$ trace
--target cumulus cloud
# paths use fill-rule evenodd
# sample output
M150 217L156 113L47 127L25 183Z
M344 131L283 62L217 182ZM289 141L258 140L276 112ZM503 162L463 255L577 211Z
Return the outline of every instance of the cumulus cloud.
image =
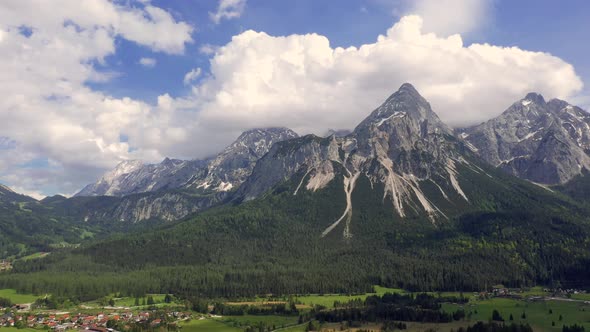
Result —
M152 58L143 57L137 62L141 65L145 67L151 68L155 67L156 63L157 63L156 59Z
M115 52L115 38L123 38L158 52L173 54L183 53L186 43L192 42L190 25L176 20L167 12L149 4L133 3L126 5L105 0L85 2L67 0L43 1L8 0L0 2L0 72L0 93L6 97L0 100L0 131L3 137L0 152L0 181L19 188L23 191L36 192L40 188L67 193L74 191L85 181L117 163L135 154L142 158L158 155L155 147L143 147L132 153L131 142L120 142L120 135L138 131L136 121L144 119L149 123L161 120L173 127L168 117L144 102L127 99L117 99L90 89L86 82L108 80L112 75L96 69L95 63L105 63L104 59ZM30 166L37 160L47 160L44 167ZM168 140L167 132L157 133L161 139ZM147 133L133 140L139 141L146 140Z
M195 68L190 71L186 73L184 77L183 82L186 85L188 85L197 79L201 74L201 68Z
M423 18L424 22L423 28L425 32L435 32L437 35L446 36L457 33L466 33L471 32L486 25L489 21L493 7L493 0L416 0L406 3L406 12L418 15Z
M558 97L567 99L581 89L582 83L571 65L547 53L526 51L515 47L503 47L486 44L464 45L460 35L441 37L422 31L422 19L417 16L406 16L373 43L350 48L332 48L327 38L318 34L275 36L250 30L233 37L232 41L218 49L210 61L210 73L195 86L191 95L179 99L164 95L158 99L158 108L185 117L178 136L168 133L181 143L159 149L160 154L204 156L217 152L236 137L244 129L268 126L287 126L302 134L310 133L323 134L330 128L353 128L404 82L411 82L430 102L443 121L455 126L474 124L498 115L512 103L531 91L537 91L549 98Z
M285 125L302 132L322 132L329 128L352 128L373 109L404 82L411 82L428 99L442 119L452 125L461 126L486 120L500 113L509 105L530 91L537 91L549 97L567 98L581 89L582 83L571 65L550 54L523 50L516 47L503 47L486 44L464 45L460 34L444 37L422 32L423 20L417 16L406 16L373 43L349 48L332 48L327 37L315 34L274 37L262 32L247 31L233 38L231 42L220 48L211 60L211 77L195 88L195 96L202 108L198 120L237 126Z
M246 0L219 0L217 11L209 13L210 18L215 24L219 24L223 18L227 20L238 18L241 16L244 11L246 4Z
M85 83L91 80L108 79L93 65L115 52L115 37L126 38L157 51L170 53L181 52L184 44L191 41L190 33L183 39L169 38L170 33L138 36L129 31L142 32L140 28L121 27L120 17L125 16L139 26L148 25L148 31L175 28L180 35L189 30L170 16L150 14L147 7L120 7L106 1L94 1L92 6L80 5L76 2L63 2L78 9L68 9L58 16L52 1L51 19L43 17L35 20L27 15L32 9L30 3L45 7L45 1L25 2L16 1L0 3L0 54L4 60L0 64L0 93L4 96L0 101L0 180L29 191L48 190L55 192L72 193L121 160L140 159L150 162L159 161L166 156L184 158L203 157L217 152L246 129L265 126L287 126L301 133L324 133L329 128L352 128L405 82L411 82L430 102L442 119L452 125L465 125L480 122L498 114L529 91L537 91L548 97L568 98L582 89L582 83L571 65L550 54L485 44L464 45L460 34L443 37L423 32L423 20L417 16L405 16L372 43L348 48L333 48L326 37L316 34L277 36L249 30L233 37L229 43L216 49L210 60L210 72L201 78L188 95L175 98L164 92L155 105L128 98L115 98L89 88ZM32 32L28 37L19 30L20 26L29 26ZM48 166L39 168L31 161L46 160ZM80 15L89 9L95 16ZM188 76L190 82L198 71L195 67L195 73ZM87 17L94 17L94 24Z
M16 186L14 186L10 188L10 189L16 192L36 199L37 200L41 200L47 196L41 192L40 191L32 190Z

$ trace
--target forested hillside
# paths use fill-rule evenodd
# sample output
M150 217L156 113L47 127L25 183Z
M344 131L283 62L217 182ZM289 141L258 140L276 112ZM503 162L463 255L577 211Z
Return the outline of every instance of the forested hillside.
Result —
M150 228L159 221L149 221L139 224L122 223L115 220L105 220L101 222L86 222L85 217L89 210L102 211L119 198L110 197L80 198L67 199L62 196L55 196L39 201L24 195L17 194L5 186L0 186L0 259L15 259L39 252L50 252L66 248L76 247L90 240L103 239L112 234Z
M351 223L353 237L346 239L336 232L321 238L322 230L341 214L346 205L340 175L323 190L293 195L302 173L283 183L260 199L234 206L219 207L177 224L62 251L43 259L15 264L13 273L0 275L0 287L10 287L29 292L50 292L56 295L85 300L117 291L131 295L151 292L208 297L233 297L269 293L281 294L367 291L373 284L417 290L481 290L499 282L511 286L559 283L566 286L589 282L588 210L567 198L490 168L484 168L485 173L465 172L461 184L473 203L470 207L458 206L448 220L435 223L419 214L403 219L397 216L379 188L371 188L369 180L361 176L352 197L356 208Z

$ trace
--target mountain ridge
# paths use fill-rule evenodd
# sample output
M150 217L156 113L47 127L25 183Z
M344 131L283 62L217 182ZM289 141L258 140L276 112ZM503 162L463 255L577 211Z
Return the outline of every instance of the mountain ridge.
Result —
M258 128L245 131L230 145L214 157L201 160L184 160L165 158L160 164L146 164L138 160L122 161L112 170L106 173L95 184L89 184L74 196L123 196L166 189L189 188L217 191L227 191L244 181L244 177L248 175L253 163L270 148L274 142L298 136L292 130L281 127L272 127L270 128Z
M425 214L434 224L440 219L448 219L445 213L433 202L440 199L470 201L457 179L459 164L464 164L473 171L480 172L479 167L467 161L450 128L444 124L432 110L430 104L409 84L403 84L400 89L366 117L351 134L341 138L333 136L322 138L312 135L305 136L298 139L281 142L272 147L268 153L258 161L251 176L238 191L237 195L246 201L259 197L280 183L298 174L304 173L293 195L297 195L302 190L319 191L337 178L342 177L343 189L346 199L346 207L342 215L323 231L322 236L326 236L343 221L344 225L343 237L351 238L350 225L354 206L351 196L360 177L367 177L372 187L378 184L383 186L383 199L390 202L398 216L403 218L411 214ZM425 194L425 181L432 182L439 191Z
M52 210L57 211L63 202L78 203L79 211L96 204L117 210L123 200L138 200L147 196L145 209L149 211L151 201L163 195L184 195L191 206L215 195L226 195L213 207L205 208L177 222L154 228L128 232L105 240L86 243L39 260L15 265L14 271L0 278L0 286L22 290L35 288L81 298L85 290L92 289L96 296L105 296L121 289L136 294L164 292L184 295L234 298L259 294L296 294L358 291L376 284L412 290L431 291L444 290L479 291L499 282L511 288L560 282L564 285L579 285L590 281L589 207L556 191L517 177L481 159L466 140L456 137L414 88L405 85L371 113L349 134L343 137L307 135L274 143L256 163L243 184L229 191L207 192L190 189L161 190L124 196L76 197L65 201L57 196ZM522 130L514 134L524 138L530 133ZM576 188L564 188L581 195L585 192ZM530 109L518 109L537 119Z
M522 99L514 103L510 107L497 117L476 126L455 130L459 137L464 140L471 150L489 163L509 173L534 182L553 185L565 183L581 173L582 169L590 169L590 116L587 112L562 100L553 99L548 102L538 93L529 93Z
M302 190L320 190L337 177L345 177L344 192L350 197L358 177L367 176L371 184L381 183L385 186L383 198L390 200L399 216L426 212L433 223L440 219L448 219L444 210L438 207L441 198L449 202L451 195L469 204L469 198L462 188L457 169L463 165L476 172L482 172L478 158L513 175L541 184L548 183L517 171L524 167L532 172L536 169L526 165L545 158L554 158L552 150L572 152L586 165L586 154L579 151L583 144L590 146L590 132L576 130L570 122L568 127L562 119L568 117L582 121L584 111L556 98L546 102L541 94L530 92L497 117L476 126L454 131L439 118L430 105L411 84L405 83L346 135L330 135L324 138L313 135L301 137L285 127L252 129L244 132L231 144L214 157L201 161L181 161L167 158L160 164L146 166L136 161L127 162L102 177L111 182L111 192L117 192L119 185L128 189L118 192L119 199L112 208L92 209L93 203L73 203L79 208L84 207L85 220L115 220L136 222L149 219L176 220L227 201L240 202L255 199L303 169L295 195ZM498 123L508 126L499 141L490 141L491 148L474 139L498 128ZM532 161L523 160L520 155L509 155L520 150L520 144L536 153ZM535 172L551 176L558 176L544 169L542 162ZM511 138L515 143L514 151L503 151ZM542 143L543 149L525 145L529 141ZM351 201L342 217L349 220ZM530 124L528 128L509 126L523 122ZM579 144L578 148L570 144L573 136ZM436 190L427 194L428 186L434 186ZM485 152L495 147L495 154ZM100 187L102 179L92 186ZM169 169L168 173L156 171Z

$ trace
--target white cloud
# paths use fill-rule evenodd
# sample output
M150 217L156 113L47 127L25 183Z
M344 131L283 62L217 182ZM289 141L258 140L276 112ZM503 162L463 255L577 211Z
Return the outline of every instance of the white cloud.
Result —
M145 67L151 68L155 67L155 66L157 63L156 59L152 58L143 57L137 62L141 65Z
M568 98L581 89L582 83L571 65L558 58L546 53L526 51L515 47L502 47L485 44L464 45L459 34L443 38L422 32L422 19L417 16L405 16L374 43L350 48L332 48L326 37L315 34L274 37L262 32L247 31L233 38L231 42L220 48L211 60L211 77L195 89L195 98L202 106L199 121L234 126L286 125L301 132L323 133L327 128L352 128L404 82L411 82L429 100L440 117L452 125L465 125L480 122L498 114L529 91L537 91L548 97Z
M84 3L64 1L50 6L44 1L14 1L0 3L0 95L0 181L24 190L72 193L121 160L137 158L150 162L158 161L167 156L183 158L203 157L216 152L229 143L244 129L265 126L287 126L301 133L323 133L329 128L352 128L404 82L411 82L431 103L443 120L456 125L475 123L497 115L511 103L530 91L537 91L548 97L568 98L580 90L582 85L572 66L550 54L484 44L464 45L459 34L443 38L422 32L422 20L416 16L404 17L373 43L349 48L332 48L328 39L318 34L274 36L261 32L245 31L212 53L209 72L194 85L190 95L178 98L163 93L155 105L128 98L115 98L85 86L89 80L109 79L93 65L115 52L115 38L126 38L160 52L179 53L190 40L190 27L157 10L140 7L116 6L106 0ZM21 166L39 159L47 160L49 167ZM18 27L31 26L33 33L28 37L20 33ZM49 13L32 18L30 12Z
M10 187L10 189L17 193L23 194L33 198L37 200L41 200L47 196L48 195L45 195L39 191L33 190L29 190L24 188L18 187Z
M204 44L199 48L199 52L202 54L209 55L213 55L219 48L219 47L214 45L208 44Z
M172 131L166 131L155 122L142 126L143 137L139 146L155 147L159 155L186 156L208 156L230 143L243 129L268 126L287 126L302 134L309 133L323 134L330 128L353 128L403 83L410 82L430 101L434 109L445 122L457 126L477 123L498 115L512 103L531 91L540 92L548 98L559 97L567 99L581 89L582 83L571 65L558 58L546 53L526 51L515 47L502 47L485 44L464 45L459 34L444 38L421 32L422 20L416 16L407 16L370 44L347 48L331 48L328 38L315 34L272 37L264 32L246 31L233 37L231 42L219 48L210 61L210 73L195 86L191 95L181 98L161 95L157 106L162 116L178 126ZM173 139L178 143L162 144ZM130 137L137 137L140 133L132 133ZM159 137L166 132L167 138Z
M433 32L440 36L447 36L457 33L466 33L471 32L486 25L492 16L493 6L493 0L417 0L409 2L407 13L420 15L424 21L423 31L428 32Z
M186 73L184 77L183 82L186 85L188 85L197 79L201 74L201 68L195 68L190 71Z
M219 0L217 11L209 13L210 18L215 24L219 24L223 18L227 20L238 18L241 16L244 11L246 4L246 0Z
M148 47L155 51L176 54L184 52L184 45L193 41L191 35L193 28L185 22L178 22L167 12L162 9L149 4L140 6L130 5L119 5L107 0L95 0L88 2L65 0L55 0L51 1L37 0L26 1L16 0L5 0L0 5L0 20L5 27L14 27L27 26L40 33L48 33L61 34L68 30L76 34L84 34L88 37L104 38L104 42L110 42L113 36L120 36L126 39ZM42 15L29 15L32 13L42 13Z
M116 99L87 87L86 82L108 80L113 74L98 71L93 63L104 63L105 57L115 53L115 38L123 38L149 48L156 52L175 54L184 52L184 44L192 42L190 25L176 20L168 13L150 4L113 2L105 0L83 1L59 0L51 1L35 0L30 1L8 0L0 2L0 69L0 93L7 97L0 99L0 131L9 148L0 148L0 181L24 191L35 192L43 188L56 192L71 192L79 188L81 184L125 158L135 155L149 159L156 157L158 148L145 145L130 153L132 142L120 142L120 135L138 131L137 124L144 120L152 125L158 121L163 121L163 126L172 125L169 117L143 102L129 99ZM180 135L164 131L158 135L161 139L174 141ZM22 166L39 159L47 160L49 167ZM22 27L26 27L31 33L22 34ZM142 141L141 137L134 137L133 142Z

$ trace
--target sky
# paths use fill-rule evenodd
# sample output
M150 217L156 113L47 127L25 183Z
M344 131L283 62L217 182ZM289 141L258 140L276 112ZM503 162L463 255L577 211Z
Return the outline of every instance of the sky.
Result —
M532 91L590 109L590 45L587 41L590 30L590 2L586 0L293 0L2 0L0 8L0 183L37 198L56 194L71 195L124 160L138 159L150 164L166 158L193 159L211 156L233 141L242 131L257 127L286 126L301 134L324 134L330 129L351 129L405 82L411 82L427 100L442 120L454 127L473 125L492 118Z

